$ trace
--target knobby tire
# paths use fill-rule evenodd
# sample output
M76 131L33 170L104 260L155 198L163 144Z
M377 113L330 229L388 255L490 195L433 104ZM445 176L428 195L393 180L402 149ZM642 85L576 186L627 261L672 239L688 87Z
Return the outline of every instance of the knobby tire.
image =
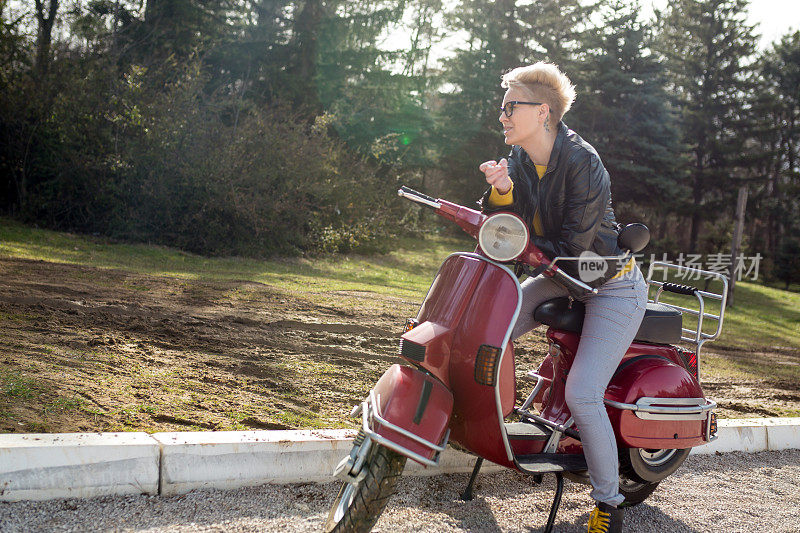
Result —
M349 484L344 483L332 505L325 527L325 533L366 533L371 530L388 502L389 498L394 494L397 481L403 470L406 461L406 457L383 446L375 444L366 463L363 468L367 469L366 477L356 488L351 502L341 519L337 522L335 518L335 513L341 499Z

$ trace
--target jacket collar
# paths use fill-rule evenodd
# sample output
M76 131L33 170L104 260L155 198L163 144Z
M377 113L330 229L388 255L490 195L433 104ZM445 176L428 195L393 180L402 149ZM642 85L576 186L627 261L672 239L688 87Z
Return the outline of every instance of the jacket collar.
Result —
M558 131L548 162L546 174L549 174L556 169L562 145L569 129L562 121L559 121L558 126ZM520 152L524 154L523 161L526 164L531 168L535 168L534 162L532 160L525 150L519 147Z

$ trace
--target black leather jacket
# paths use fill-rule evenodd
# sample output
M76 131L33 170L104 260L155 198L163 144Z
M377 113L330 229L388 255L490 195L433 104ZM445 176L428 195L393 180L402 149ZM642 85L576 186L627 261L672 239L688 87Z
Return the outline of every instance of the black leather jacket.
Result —
M498 208L489 207L488 200L491 188L484 195L480 202L484 212L499 211L511 211L521 216L529 226L534 244L548 257L576 257L588 250L600 256L618 256L623 253L617 243L619 229L612 207L609 175L594 148L560 121L558 131L545 174L540 181L532 160L520 146L513 146L509 158L509 174L514 184L512 205ZM587 284L597 288L617 273L622 265L617 261L608 261L608 268L603 276ZM578 261L559 261L558 265L572 276L578 277ZM544 237L535 236L532 222L538 205L544 232Z

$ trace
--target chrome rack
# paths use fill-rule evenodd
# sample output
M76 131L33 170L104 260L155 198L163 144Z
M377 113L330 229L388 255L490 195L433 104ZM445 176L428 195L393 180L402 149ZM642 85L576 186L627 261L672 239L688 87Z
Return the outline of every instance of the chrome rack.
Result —
M697 324L695 329L682 327L681 340L696 346L696 354L698 362L698 378L699 376L699 359L700 351L704 343L716 340L721 334L727 300L728 284L727 277L719 273L659 261L655 261L650 264L647 277L648 289L650 285L658 288L651 302L660 304L697 317ZM672 269L682 273L698 274L702 277L718 279L722 284L721 294L702 290L696 287L655 280L652 278L656 269L667 271ZM658 301L664 290L674 293L688 295L693 295L698 299L699 305L698 310ZM705 299L711 299L721 301L721 308L719 316L705 311ZM717 330L712 334L704 333L702 329L704 319L717 320Z

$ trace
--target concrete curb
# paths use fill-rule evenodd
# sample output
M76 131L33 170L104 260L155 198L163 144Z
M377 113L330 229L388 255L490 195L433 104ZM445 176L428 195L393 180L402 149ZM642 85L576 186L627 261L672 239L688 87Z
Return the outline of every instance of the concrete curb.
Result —
M348 451L355 432L351 430L319 430L312 431L183 432L175 433L9 434L0 434L0 501L37 500L127 494L150 494L173 495L196 489L227 489L271 483L330 482L332 469ZM693 449L691 453L748 452L800 449L800 418L770 418L766 419L719 419L719 438L710 444ZM409 460L404 475L434 475L444 473L469 472L474 464L475 457L449 448L437 468L425 468ZM489 471L502 469L496 465L488 465L483 468Z
M35 500L77 497L83 498L112 494L158 494L160 451L152 437L145 433L96 433L88 434L0 434L0 501Z

